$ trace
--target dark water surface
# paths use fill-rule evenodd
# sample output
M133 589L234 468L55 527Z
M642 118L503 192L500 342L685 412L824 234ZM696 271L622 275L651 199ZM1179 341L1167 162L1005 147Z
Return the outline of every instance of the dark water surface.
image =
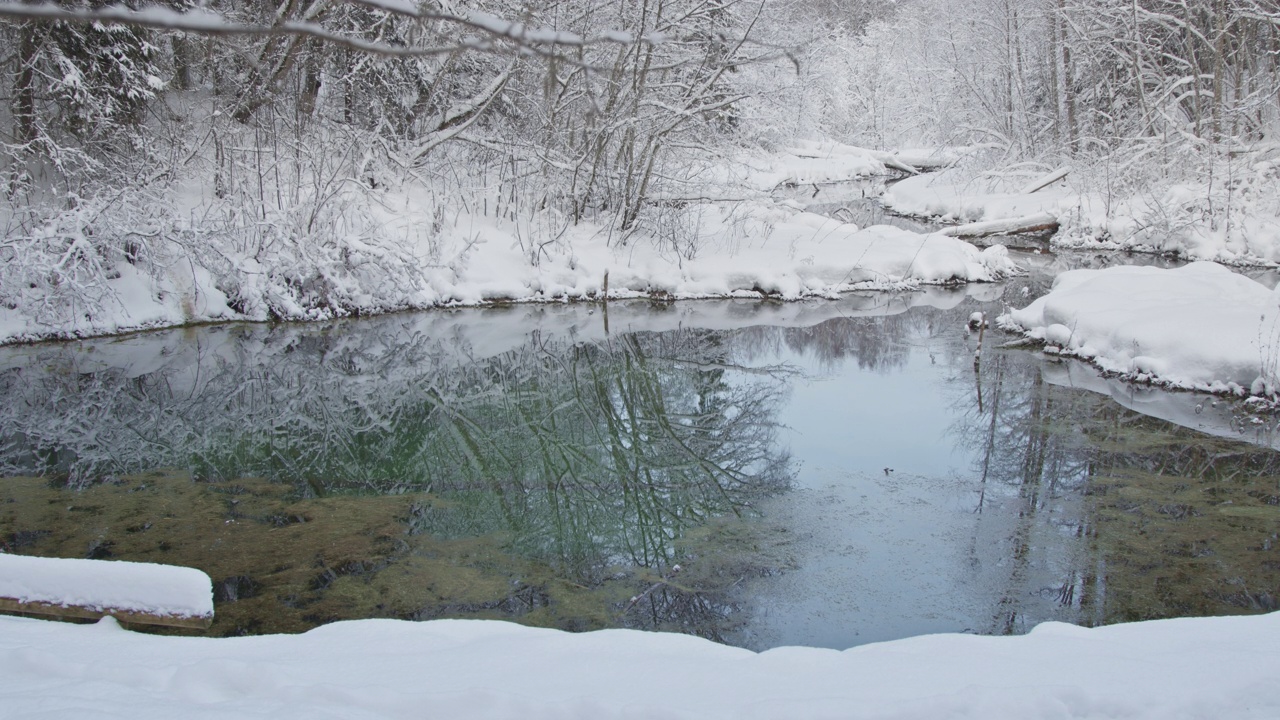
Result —
M749 301L611 304L607 329L599 306L539 306L438 312L299 326L219 326L91 341L0 349L0 544L10 553L162 562L200 567L216 580L217 618L211 634L293 632L343 618L485 617L577 630L629 627L687 632L753 648L794 644L839 647L930 632L1018 633L1051 618L1090 625L1150 618L1273 610L1280 594L1280 468L1274 420L1208 396L1130 387L1032 351L997 347L1011 338L989 330L978 371L973 361L978 336L965 327L971 313L1022 304L1043 290L1057 260L1043 258L1036 273L1004 285L787 304Z

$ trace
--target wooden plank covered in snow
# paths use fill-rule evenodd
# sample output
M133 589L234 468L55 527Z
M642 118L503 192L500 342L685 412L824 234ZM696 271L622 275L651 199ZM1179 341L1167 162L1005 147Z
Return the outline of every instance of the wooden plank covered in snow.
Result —
M123 622L203 629L211 625L214 613L211 581L206 573L192 568L136 562L34 557L0 553L0 612L27 613L60 617L96 619L109 615Z

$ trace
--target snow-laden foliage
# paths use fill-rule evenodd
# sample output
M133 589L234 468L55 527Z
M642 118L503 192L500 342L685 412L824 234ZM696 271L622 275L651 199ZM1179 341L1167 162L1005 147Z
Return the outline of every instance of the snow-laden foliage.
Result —
M699 213L685 208L726 181L709 170L738 132L737 104L753 91L735 78L742 68L785 54L760 40L763 4L744 2L545 3L525 6L517 18L502 2L428 8L409 3L311 1L280 6L211 2L194 11L183 3L110 20L128 11L98 3L39 7L42 12L108 13L105 20L65 19L1 24L0 32L19 49L7 61L15 76L3 162L7 190L0 216L6 227L0 298L9 337L42 337L224 317L309 318L425 306L444 301L438 277L456 277L478 239L468 218L507 225L530 266L574 253L565 243L585 223L613 244L656 241L689 259L697 253ZM152 308L136 318L138 305L119 295L126 288ZM171 22L202 31L183 33L154 27Z
M7 60L12 80L5 119L8 126L0 146L0 177L10 200L42 199L52 192L68 197L92 191L97 179L125 180L136 166L129 157L140 149L139 127L150 104L165 87L161 53L152 32L125 26L50 24L30 23L0 28L12 51Z
M1066 243L1172 252L1189 257L1244 262L1274 262L1280 207L1267 179L1277 158L1276 132L1280 129L1280 13L1272 2L1205 0L1039 0L1025 4L998 0L911 0L868 26L864 33L834 43L825 65L855 70L836 74L848 84L828 95L829 129L862 144L968 147L961 169L973 185L964 198L933 214L959 217L988 202L983 195L1010 193L1037 176L1068 165L1072 201L1057 209ZM1007 178L1009 187L982 189L994 179Z
M1145 164L1168 170L1179 160L1151 156L1154 151L1178 146L1200 151L1215 145L1236 148L1270 138L1280 115L1276 24L1280 11L1258 0L1226 3L1219 0L1040 0L1024 4L997 0L912 0L890 16L871 25L846 54L863 72L853 80L847 107L857 119L853 132L889 133L890 141L952 144L993 143L1017 156L1081 155L1103 157L1126 151L1148 156Z

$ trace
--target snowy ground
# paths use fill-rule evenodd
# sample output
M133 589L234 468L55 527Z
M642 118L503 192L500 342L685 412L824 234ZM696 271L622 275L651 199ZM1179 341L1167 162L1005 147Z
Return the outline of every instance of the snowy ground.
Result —
M1204 185L1174 184L1163 188L1145 187L1128 191L1084 186L1097 178L1079 178L1074 173L1030 193L1038 180L1052 175L1047 167L1023 167L1004 172L977 172L959 167L912 177L893 185L882 200L894 212L961 223L1003 220L1049 212L1062 225L1052 242L1055 247L1100 250L1121 250L1171 254L1193 260L1208 260L1237 265L1271 265L1280 262L1280 195L1274 191L1280 162L1263 160L1234 169L1230 182Z
M1048 622L1024 637L930 635L840 651L791 647L755 653L683 635L614 630L575 634L492 621L441 620L421 623L367 620L330 624L298 636L264 636L222 639L159 637L123 631L112 620L81 626L18 618L0 618L0 698L6 718L334 718L567 719L642 718L887 718L1015 720L1109 718L1279 718L1280 613L1261 616L1168 620L1088 629Z
M1200 262L1173 269L1121 266L1098 270L1073 270L1058 275L1049 294L1000 318L1001 326L1045 343L1047 351L1088 359L1103 369L1140 382L1152 382L1179 388L1239 394L1271 394L1276 386L1276 364L1280 346L1280 315L1275 294L1261 284L1214 263Z

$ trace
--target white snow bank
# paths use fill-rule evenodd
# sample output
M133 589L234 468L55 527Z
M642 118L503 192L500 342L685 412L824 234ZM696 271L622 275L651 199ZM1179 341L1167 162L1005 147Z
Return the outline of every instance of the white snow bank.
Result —
M185 323L234 319L238 316L227 306L227 297L217 286L213 273L201 266L189 263L177 263L155 274L146 273L125 262L120 262L109 270L100 287L82 297L64 301L48 297L33 298L29 304L13 306L0 305L0 344L17 340L111 334L146 328L177 326ZM102 295L100 304L94 295Z
M763 158L759 158L748 163L755 170L750 175L756 188L768 190L782 185L801 185L840 182L876 175L885 175L895 171L912 173L945 167L957 161L968 148L915 148L891 152L870 149L829 140L798 140Z
M654 297L689 298L774 296L779 298L828 297L858 289L899 289L927 284L999 281L1019 271L1001 247L981 250L963 241L938 235L921 235L887 227L859 228L820 216L765 202L706 203L692 208L668 225L645 228L624 240L586 222L560 230L552 243L538 240L539 229L526 218L514 222L481 216L460 216L438 234L409 241L388 260L389 248L352 237L307 259L286 253L284 244L258 257L223 251L209 255L210 268L199 265L205 256L166 255L168 263L150 262L147 272L122 260L102 302L87 313L88 298L59 301L31 299L0 305L0 343L54 337L79 337L208 320L317 319L439 306L475 305L490 301L553 301L597 298L604 292L606 272L610 298ZM399 227L411 237L413 228L431 224L407 196L389 203L383 228Z
M964 241L938 235L922 235L882 225L863 229L815 214L762 205L746 206L707 206L694 236L666 247L642 241L609 247L602 237L582 227L559 248L547 251L538 265L531 265L500 226L478 230L465 264L447 275L435 274L433 288L440 304L473 305L492 299L529 300L590 299L603 293L606 272L611 299L659 296L680 299L773 295L788 301L806 297L831 297L843 292L862 289L896 289L924 284L999 281L1019 271L1002 246L981 250Z
M334 623L300 635L217 639L150 636L121 631L111 620L85 627L19 618L0 618L0 701L8 718L128 717L133 718L415 718L554 720L623 718L648 719L851 718L1029 720L1228 717L1238 720L1280 717L1280 613L1260 616L1169 620L1087 629L1056 623L1042 624L1026 636L931 635L839 651L788 646L757 654L684 635L615 630L573 634L494 621L441 620L421 623L375 620Z
M790 300L813 296L827 297L856 289L888 289L927 284L999 281L1019 271L1002 246L979 250L969 243L938 235L922 235L886 226L862 229L814 214L775 209L744 215L724 207L708 213L696 251L685 255L654 246L611 248L589 242L576 243L571 255L555 256L534 268L512 256L498 238L475 249L475 259L446 293L450 300L471 305L487 298L544 299L591 297L601 292L605 271L609 272L610 297L618 298L664 295L679 299L771 295Z
M1083 193L1076 202L1077 208L1067 215L1069 230L1054 240L1059 247L1090 249L1112 249L1169 254L1196 260L1206 260L1235 265L1272 265L1280 263L1280 192L1276 191L1280 168L1262 162L1252 168L1236 170L1230 182L1181 183L1162 188L1144 188L1143 192L1105 200L1100 193Z
M212 580L203 572L192 568L139 562L34 557L0 553L0 597L63 606L78 606L98 611L116 610L184 618L213 617Z
M1132 379L1213 392L1269 392L1263 361L1269 356L1270 330L1264 335L1263 313L1276 304L1271 291L1259 283L1213 263L1201 262L1174 269L1130 266L1064 272L1055 279L1051 292L1022 310L1015 310L999 318L1001 326L1046 343L1048 349L1091 360L1104 370L1119 373Z
M1053 215L1063 228L1053 239L1053 246L1079 249L1151 252L1236 265L1271 265L1280 263L1280 192L1275 191L1280 174L1280 160L1266 160L1239 167L1219 169L1229 181L1169 184L1162 187L1151 183L1095 187L1102 179L1071 173L1034 192L1024 192L1057 173L1045 174L1042 166L983 173L952 167L936 173L908 178L888 188L881 201L894 212L961 223L992 222L1039 214Z
M830 140L800 140L791 143L768 155L752 157L741 161L748 169L745 178L749 186L762 191L770 191L779 187L829 183L840 183L869 177L937 170L954 164L971 149L964 147L920 148L907 148L891 152L850 145Z

